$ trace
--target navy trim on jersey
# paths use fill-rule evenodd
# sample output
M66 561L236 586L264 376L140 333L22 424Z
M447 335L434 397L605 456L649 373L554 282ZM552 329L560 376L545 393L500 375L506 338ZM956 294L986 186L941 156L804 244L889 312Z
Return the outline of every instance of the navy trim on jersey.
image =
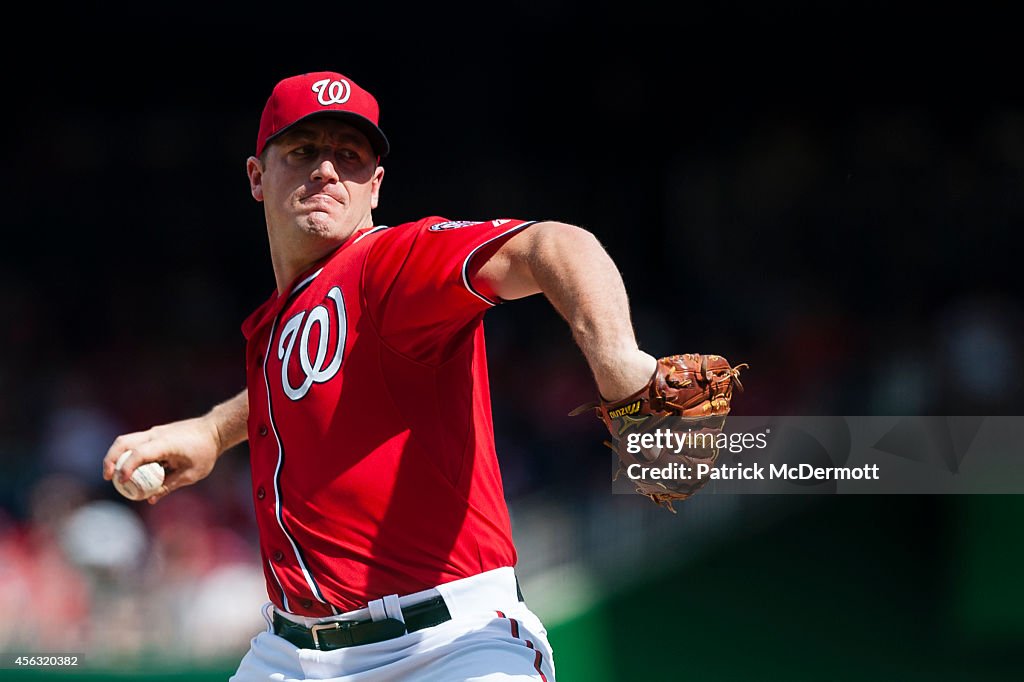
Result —
M290 608L286 593L273 567L271 560L267 558L267 564L276 583L281 593L283 606L284 610L290 612Z
M388 226L382 225L374 228L360 235L352 242L353 244L365 237L376 232L384 229L388 229Z
M465 259L462 269L462 277L465 287L473 294L488 304L494 306L498 305L501 301L493 301L483 295L474 288L471 283L468 276L468 267L474 255L482 248L488 244L509 234L516 231L537 223L539 221L529 221L514 227L482 243L473 249Z
M268 414L271 427L278 445L279 455L274 477L275 509L275 516L282 531L289 541L304 576L313 594L320 602L331 606L332 610L337 613L335 607L327 602L309 569L302 550L295 539L286 527L283 518L282 503L280 485L280 478L285 456L283 442L277 429L273 414L272 401L267 366L270 357L274 339L281 313L287 307L288 303L322 272L322 267L295 286L290 293L287 300L275 318L271 328L266 352L264 356L263 375L267 393L268 409Z

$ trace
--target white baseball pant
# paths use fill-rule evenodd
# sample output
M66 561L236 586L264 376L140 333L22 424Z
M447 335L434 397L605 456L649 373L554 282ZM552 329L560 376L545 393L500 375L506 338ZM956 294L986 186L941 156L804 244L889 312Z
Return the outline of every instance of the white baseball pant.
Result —
M326 651L299 648L274 633L267 613L274 608L269 602L263 609L269 628L255 637L230 682L289 682L307 680L324 680L334 682L470 682L555 681L553 658L546 631L539 619L518 597L514 570L509 566L440 585L417 595L443 596L451 616L449 621L385 641ZM339 620L365 618L367 613L382 613L384 599L394 611L394 596L370 602L367 609L322 619L307 618L278 612L291 620L307 626Z

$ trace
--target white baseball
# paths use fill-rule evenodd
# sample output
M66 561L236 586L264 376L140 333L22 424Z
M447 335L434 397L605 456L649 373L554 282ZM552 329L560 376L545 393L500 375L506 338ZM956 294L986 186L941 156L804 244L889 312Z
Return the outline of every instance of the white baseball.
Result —
M164 481L165 471L159 463L153 462L142 465L135 470L129 480L122 482L119 474L123 463L132 451L128 450L120 456L115 466L115 472L112 482L119 493L129 499L137 501L147 499L158 492Z

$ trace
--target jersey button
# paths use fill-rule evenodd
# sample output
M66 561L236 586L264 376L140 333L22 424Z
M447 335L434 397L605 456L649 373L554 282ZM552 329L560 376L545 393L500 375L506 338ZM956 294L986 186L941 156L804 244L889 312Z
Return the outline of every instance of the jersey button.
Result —
M264 487L260 486L257 490L256 495L257 499L262 500L265 498L265 491Z
M260 436L266 436L268 432L267 426L265 424L261 424L258 431Z
M274 561L279 563L283 560L284 556L283 552L279 550L273 553L273 559Z
M306 599L300 600L301 607L308 609L312 607L312 600Z

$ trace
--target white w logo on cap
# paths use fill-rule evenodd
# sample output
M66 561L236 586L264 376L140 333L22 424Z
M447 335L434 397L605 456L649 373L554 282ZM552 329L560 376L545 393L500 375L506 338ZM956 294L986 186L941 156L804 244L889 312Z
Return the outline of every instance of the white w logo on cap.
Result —
M351 94L351 85L345 80L340 80L322 79L312 84L312 89L317 95L318 102L322 105L327 106L333 104L341 104L347 102Z

